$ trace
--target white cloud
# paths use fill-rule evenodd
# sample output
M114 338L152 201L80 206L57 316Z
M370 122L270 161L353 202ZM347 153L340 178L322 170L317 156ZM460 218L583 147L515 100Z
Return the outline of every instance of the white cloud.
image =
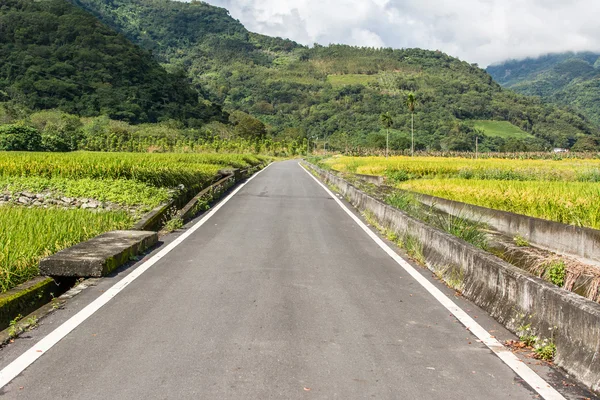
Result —
M322 44L339 43L368 46L381 46L399 48L416 47L443 51L471 62L477 62L483 66L510 58L520 58L553 52L590 50L600 52L600 24L597 17L600 13L600 1L595 0L319 0L207 0L211 4L227 8L233 17L240 20L250 31L289 38L304 44L318 43Z

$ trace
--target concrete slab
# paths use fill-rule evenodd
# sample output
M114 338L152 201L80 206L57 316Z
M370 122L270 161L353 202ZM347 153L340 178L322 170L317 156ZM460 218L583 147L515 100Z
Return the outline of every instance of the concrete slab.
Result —
M120 266L129 261L131 257L141 253L158 242L158 236L156 232L144 231L113 231L98 236L92 239L61 251L40 261L40 271L41 275L56 276L85 277L99 277L107 275Z

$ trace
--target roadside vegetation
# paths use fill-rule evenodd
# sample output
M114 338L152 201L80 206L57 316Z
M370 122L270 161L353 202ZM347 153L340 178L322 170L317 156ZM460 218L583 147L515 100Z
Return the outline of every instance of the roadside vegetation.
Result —
M335 157L320 161L320 165L342 172L386 176L389 182L397 188L487 207L555 221L563 223L600 229L600 159L529 160L487 158L478 160L461 158L407 157L393 157L386 159L382 157Z
M96 153L87 152L57 153L0 152L0 290L5 291L37 275L37 266L40 259L53 253L107 231L130 228L144 213L165 202L177 194L187 190L195 191L207 186L220 169L245 168L266 161L267 157L241 154L174 154Z

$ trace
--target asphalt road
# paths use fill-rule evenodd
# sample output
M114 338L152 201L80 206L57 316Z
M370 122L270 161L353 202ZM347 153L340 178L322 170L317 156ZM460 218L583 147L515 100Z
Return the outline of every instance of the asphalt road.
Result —
M538 397L506 365L459 324L442 306L388 256L365 233L294 160L274 164L250 182L197 231L51 349L3 389L3 396L10 399L471 399L530 399Z

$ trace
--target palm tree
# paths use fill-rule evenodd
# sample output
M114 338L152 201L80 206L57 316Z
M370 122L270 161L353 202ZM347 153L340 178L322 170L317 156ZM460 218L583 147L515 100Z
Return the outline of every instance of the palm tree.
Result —
M414 93L410 92L407 97L406 104L411 114L411 156L414 156L414 112L416 103L416 99Z
M388 113L382 113L380 117L381 122L384 127L385 127L387 132L386 137L386 157L388 157L389 149L389 130L392 126L393 124L393 120L391 116L388 111Z

